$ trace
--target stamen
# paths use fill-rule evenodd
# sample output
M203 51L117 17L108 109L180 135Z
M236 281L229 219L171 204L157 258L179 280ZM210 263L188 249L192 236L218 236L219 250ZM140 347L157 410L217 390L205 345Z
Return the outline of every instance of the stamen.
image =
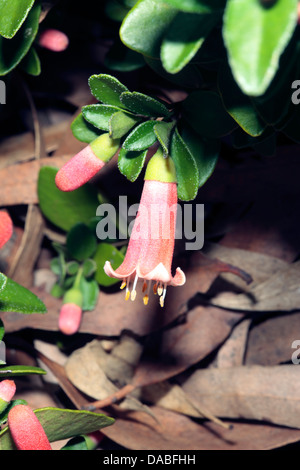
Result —
M150 279L148 287L147 292L144 296L143 299L144 305L147 305L149 300L149 295L151 287L152 282ZM145 281L144 286L146 283Z
M163 293L160 298L160 303L161 307L164 307L164 303L166 294L166 290L167 288L165 284L164 283L163 292Z
M125 296L125 300L127 301L129 299L130 295L129 284L130 286L130 280L128 277L127 282Z
M142 289L143 294L146 290L147 288L147 283L144 279L144 281Z
M155 296L157 293L157 282L156 282L153 287L153 292Z
M138 279L138 275L136 274L134 281L132 290L131 295L131 300L134 301L136 297L136 287Z
M121 291L122 290L126 287L126 283L127 285L125 278L122 282L121 286L120 287Z
M163 287L161 283L159 283L159 285L157 289L157 292L159 296L161 296L163 292Z

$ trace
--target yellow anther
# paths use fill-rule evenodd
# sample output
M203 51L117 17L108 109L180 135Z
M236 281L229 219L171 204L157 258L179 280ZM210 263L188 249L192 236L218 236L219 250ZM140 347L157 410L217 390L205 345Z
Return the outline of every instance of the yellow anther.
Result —
M121 285L120 288L121 290L125 288L126 286L126 280L123 280Z
M149 300L149 296L147 294L143 297L143 301L144 305L147 305Z
M134 301L136 297L136 290L132 290L131 295L131 300Z
M160 306L163 307L164 307L164 298L162 297L161 296L159 300L160 302Z
M129 299L130 295L130 291L128 290L126 291L125 300L127 301Z
M157 289L157 292L159 296L161 296L163 292L163 288L160 284Z

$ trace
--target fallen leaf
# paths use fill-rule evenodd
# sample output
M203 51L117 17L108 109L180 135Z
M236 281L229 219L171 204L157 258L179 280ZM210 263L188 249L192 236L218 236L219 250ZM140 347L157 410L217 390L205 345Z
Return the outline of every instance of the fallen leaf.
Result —
M283 365L270 367L256 366L245 366L221 369L210 368L195 371L182 385L184 391L196 402L210 410L215 416L223 418L239 418L268 422L274 424L296 428L300 428L299 418L300 406L299 390L300 384L300 376L296 365Z

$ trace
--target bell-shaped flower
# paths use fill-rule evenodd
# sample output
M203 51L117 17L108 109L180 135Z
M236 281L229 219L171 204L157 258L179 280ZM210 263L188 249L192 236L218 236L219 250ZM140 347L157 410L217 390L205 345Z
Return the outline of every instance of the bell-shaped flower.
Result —
M148 164L145 175L145 180L138 212L133 227L124 261L115 271L107 260L103 269L107 275L122 280L121 288L126 288L126 301L130 296L133 301L136 296L136 290L138 279L143 281L142 288L144 304L148 303L152 280L154 282L153 291L160 296L160 306L164 305L167 286L182 286L185 282L185 275L179 267L172 277L171 268L174 250L177 207L177 184L174 163L170 157L165 158L160 147Z
M13 224L11 219L8 213L4 211L0 211L0 250L4 245L11 237L13 233Z
M61 191L68 192L77 189L86 183L100 171L104 166L116 153L119 147L120 140L110 138L108 133L103 133L73 157L57 172L55 180L56 185Z

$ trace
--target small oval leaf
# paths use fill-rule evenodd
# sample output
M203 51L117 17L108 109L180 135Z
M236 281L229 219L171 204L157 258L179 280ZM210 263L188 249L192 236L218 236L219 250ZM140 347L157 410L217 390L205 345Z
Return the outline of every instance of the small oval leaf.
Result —
M154 127L157 121L147 121L142 123L135 127L133 131L129 134L123 143L122 148L129 151L141 151L147 149L156 142L156 136L154 132Z

